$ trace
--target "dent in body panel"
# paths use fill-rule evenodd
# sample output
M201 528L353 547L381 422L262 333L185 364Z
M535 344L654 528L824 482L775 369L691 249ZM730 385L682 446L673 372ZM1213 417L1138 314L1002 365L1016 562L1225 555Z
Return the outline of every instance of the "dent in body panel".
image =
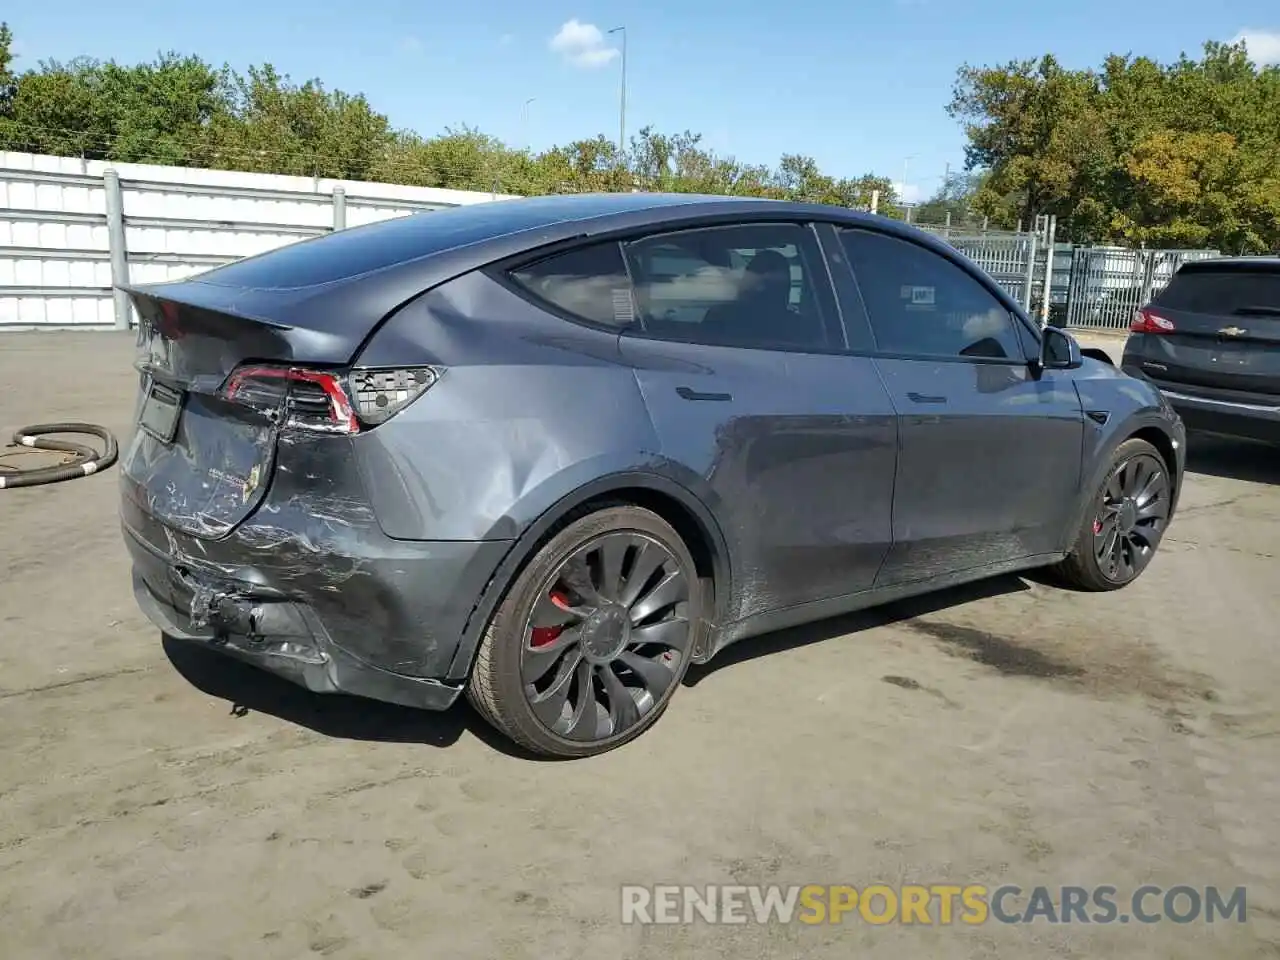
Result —
M270 415L192 392L186 397L173 440L164 444L140 427L136 429L122 458L122 472L137 484L137 495L143 498L146 509L182 531L204 538L223 537L261 502L275 460L279 430Z
M691 487L713 513L729 548L734 577L721 604L725 624L771 610L869 587L888 548L895 456L895 421L892 406L868 360L849 356L799 354L622 338L620 349L635 370L664 458L682 464L699 478Z
M360 466L377 519L388 536L405 540L478 540L514 538L544 509L590 478L602 463L617 470L642 465L655 455L653 436L632 372L618 361L617 335L577 325L545 313L484 274L471 273L430 292L395 315L381 328L357 361L360 365L435 363L444 368L440 380L392 420L355 439Z
M1050 371L1037 378L1026 365L877 358L876 362L900 415L900 449L893 521L894 545L876 583L878 587L921 581L949 572L1042 555L1056 550L1064 524L1076 501L1080 482L1082 411L1069 373Z
M577 476L580 464L617 460L618 468L637 466L652 456L651 432L645 420L634 379L622 368L578 368L571 371L553 367L516 366L451 368L425 397L378 431L356 441L360 463L378 520L388 536L398 539L465 540L512 539L534 518L526 500L540 488L566 477L560 496L573 492L567 478Z
M128 532L164 557L181 582L181 601L196 628L208 624L211 611L222 601L260 601L267 610L272 602L291 601L301 604L331 641L359 660L408 676L442 675L449 664L471 604L499 560L506 545L498 543L469 555L453 544L401 544L388 539L378 525L361 486L350 438L285 434L281 439L268 493L256 511L221 540L202 539L161 522L145 508L135 483L127 478L121 516ZM152 586L162 592L171 586L162 582Z

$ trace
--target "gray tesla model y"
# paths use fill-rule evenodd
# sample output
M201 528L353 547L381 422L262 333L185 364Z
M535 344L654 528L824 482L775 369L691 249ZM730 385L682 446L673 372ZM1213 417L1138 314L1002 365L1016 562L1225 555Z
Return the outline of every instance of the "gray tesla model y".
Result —
M139 317L138 429L122 461L121 517L139 604L168 635L211 646L321 692L340 691L428 709L447 709L463 691L486 718L530 751L567 757L599 753L637 736L660 716L687 670L741 638L1000 573L1048 566L1078 590L1111 590L1133 581L1150 563L1177 505L1185 458L1183 425L1156 387L1085 355L1066 332L1033 324L1003 290L954 249L908 226L839 208L749 199L629 194L496 201L353 228L232 263L187 280L129 290Z

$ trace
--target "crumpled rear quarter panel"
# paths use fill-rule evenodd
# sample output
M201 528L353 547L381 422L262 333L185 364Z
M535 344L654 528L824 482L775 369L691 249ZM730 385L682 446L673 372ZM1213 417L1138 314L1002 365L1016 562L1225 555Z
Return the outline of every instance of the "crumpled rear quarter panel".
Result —
M587 328L545 313L489 277L473 272L430 292L390 318L356 362L368 366L430 362L444 369L440 378L424 395L384 424L354 439L359 466L377 520L388 536L402 540L463 540L512 539L561 497L603 474L642 465L652 459L658 446L632 370L618 361L617 334Z
M343 437L286 435L281 438L268 492L258 509L228 535L216 540L195 537L161 523L142 507L141 488L124 476L121 518L127 530L215 587L247 595L257 590L307 604L333 642L363 662L408 676L444 676L473 603L507 549L507 543L399 542L388 537L377 523L362 485L351 440Z

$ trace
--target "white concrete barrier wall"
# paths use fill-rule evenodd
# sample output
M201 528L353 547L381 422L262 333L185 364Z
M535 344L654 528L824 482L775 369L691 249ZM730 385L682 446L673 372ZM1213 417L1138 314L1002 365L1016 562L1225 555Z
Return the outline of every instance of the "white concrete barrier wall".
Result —
M119 175L124 237L130 283L154 283L186 277L217 265L331 231L335 223L335 190L345 193L345 226L354 226L431 210L507 198L503 195L390 184L96 161L0 151L0 329L115 326L106 173L111 168Z

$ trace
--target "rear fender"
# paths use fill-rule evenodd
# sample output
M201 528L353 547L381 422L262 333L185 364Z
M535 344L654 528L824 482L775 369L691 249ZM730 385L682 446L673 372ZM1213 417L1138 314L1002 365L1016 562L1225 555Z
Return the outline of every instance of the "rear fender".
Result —
M710 508L685 483L654 471L655 464L648 468L622 469L573 486L580 470L569 471L531 492L530 498L522 502L519 512L522 516L550 501L526 527L498 566L469 617L448 675L449 680L464 680L468 675L484 631L511 584L525 564L552 535L567 516L588 502L638 489L665 496L675 501L697 521L710 549L715 583L725 585L731 581L730 555L722 532ZM721 588L717 592L715 617L718 621L729 591Z

